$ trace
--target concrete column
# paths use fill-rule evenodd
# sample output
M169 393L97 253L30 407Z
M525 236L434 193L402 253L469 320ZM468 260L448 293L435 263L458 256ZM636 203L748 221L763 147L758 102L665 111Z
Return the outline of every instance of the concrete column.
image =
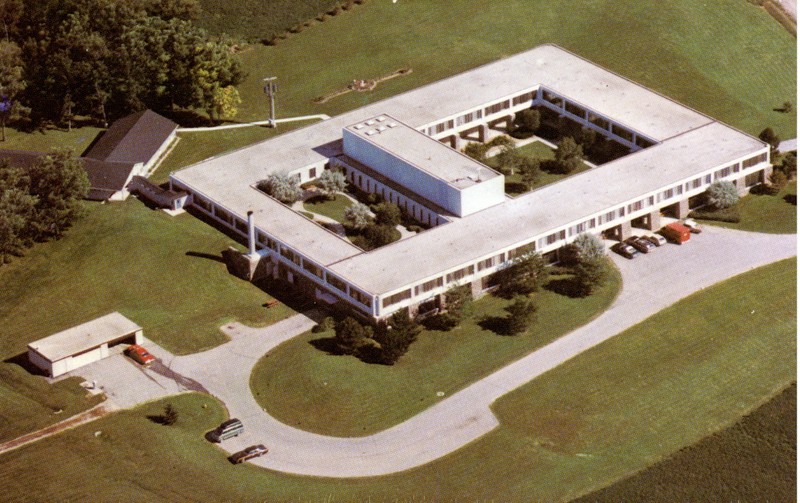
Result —
M678 218L682 219L687 218L690 211L688 199L683 199L677 203L678 214Z
M485 142L487 138L489 129L487 125L485 124L481 124L478 128L478 138L480 142Z
M646 219L647 223L647 229L653 231L657 230L661 227L660 216L660 211L654 211L648 214Z
M482 292L482 281L480 278L472 281L470 285L471 287L471 292L473 299L476 299L480 297Z
M253 215L253 211L248 211L247 214L248 238L249 250L249 256L256 256L256 246L255 231Z
M619 225L620 230L619 235L621 241L624 240L633 235L631 223L629 220L624 222Z
M768 183L773 171L773 167L774 166L770 165L768 166L762 170L761 178L761 182L764 183Z
M460 149L460 145L461 139L459 135L458 134L454 134L450 136L450 144L452 149L458 150Z
M742 195L747 193L748 189L745 182L745 176L743 176L733 181L735 182L736 187L739 194Z

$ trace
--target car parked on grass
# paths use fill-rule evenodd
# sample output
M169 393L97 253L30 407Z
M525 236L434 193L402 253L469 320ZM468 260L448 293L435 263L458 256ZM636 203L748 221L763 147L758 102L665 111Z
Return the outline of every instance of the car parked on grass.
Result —
M611 250L617 253L626 258L631 259L635 258L640 252L628 244L623 242L619 242L612 246Z
M642 253L648 253L655 248L655 245L647 239L637 236L633 236L623 241L627 244L633 247L637 250Z
M268 449L262 444L259 444L248 447L245 449L236 453L232 454L229 458L230 461L235 464L239 464L243 462L263 455L267 453Z
M662 236L657 234L652 235L644 236L644 238L648 240L656 246L658 247L667 244L667 240Z
M686 218L683 222L684 226L689 228L691 233L693 233L698 234L702 232L702 230L699 225L695 220Z
M154 360L155 362L155 357L148 352L145 348L137 344L133 344L125 350L125 354L132 359L138 363L144 366L149 366Z
M226 420L208 434L208 438L212 441L218 443L224 440L235 437L244 432L244 427L242 422L239 419L234 418Z

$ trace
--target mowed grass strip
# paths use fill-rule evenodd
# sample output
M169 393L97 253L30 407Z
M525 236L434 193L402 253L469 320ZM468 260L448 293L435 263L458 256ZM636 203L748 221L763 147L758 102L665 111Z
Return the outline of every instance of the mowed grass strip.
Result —
M575 503L611 503L623 501L650 502L677 501L793 501L797 495L797 451L796 447L797 425L797 387L795 383L732 426L683 449L669 458L613 485L580 498Z
M252 325L265 325L293 314L283 303L268 310L261 306L272 298L251 284L229 275L219 253L236 242L189 214L171 217L160 211L150 210L133 197L126 202L106 204L87 203L85 216L74 225L62 240L37 245L23 258L17 258L0 269L0 314L3 336L0 340L0 358L10 358L25 351L27 343L114 311L120 311L144 328L144 335L177 354L191 353L215 346L227 340L218 327L234 319Z
M393 366L365 363L351 356L332 355L314 346L334 336L333 332L304 334L278 347L266 355L256 366L251 377L251 388L258 402L272 415L287 424L306 430L333 436L361 436L380 431L403 421L441 400L439 392L449 395L501 367L587 322L607 308L617 296L621 281L618 271L614 268L609 282L593 296L581 299L568 298L545 289L533 295L538 305L538 320L528 333L512 337L498 335L481 327L478 322L485 317L505 316L503 309L509 301L489 296L475 302L475 311L473 317L451 332L424 331L406 354Z
M741 219L739 223L730 223L705 220L700 222L738 230L782 234L792 234L797 232L797 208L796 204L797 182L793 181L783 190L774 196L757 194L750 194L740 199L737 205Z
M310 212L322 215L341 223L345 223L345 210L353 203L347 196L340 194L335 194L333 199L328 199L323 196L310 199L303 203L303 207Z
M796 260L787 260L749 272L692 296L626 332L582 354L500 400L495 408L502 422L498 429L454 453L425 466L390 476L346 480L290 476L246 465L230 466L222 452L201 437L227 416L220 403L202 395L185 394L114 415L0 456L0 478L5 502L30 501L34 493L39 500L148 501L418 501L568 501L633 473L733 423L795 379ZM161 414L166 403L173 403L180 416L173 428L150 423L145 416ZM720 327L707 330L704 317L725 321ZM403 398L387 392L380 401L387 405ZM325 417L328 411L318 408L312 414Z

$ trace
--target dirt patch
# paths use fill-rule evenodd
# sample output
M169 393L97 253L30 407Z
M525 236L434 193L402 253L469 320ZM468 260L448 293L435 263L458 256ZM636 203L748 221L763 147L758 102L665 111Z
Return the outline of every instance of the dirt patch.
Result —
M5 452L53 435L65 430L84 424L104 416L111 412L111 408L104 404L100 404L89 410L43 429L19 437L13 440L0 444L0 454Z
M379 83L383 82L390 79L408 74L412 72L412 68L401 68L387 75L373 79L355 79L345 87L322 96L313 99L312 101L317 104L322 104L336 97L352 92L362 92L371 91L375 89Z

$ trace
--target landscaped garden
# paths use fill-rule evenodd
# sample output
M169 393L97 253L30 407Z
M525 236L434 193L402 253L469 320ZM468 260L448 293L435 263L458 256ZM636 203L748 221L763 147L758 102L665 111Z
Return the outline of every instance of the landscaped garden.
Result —
M474 303L474 312L460 326L449 332L424 330L405 356L392 366L365 363L352 357L331 354L326 350L334 332L306 333L276 348L258 363L251 378L253 394L269 413L288 424L311 431L338 436L366 435L399 423L439 401L439 392L449 395L497 369L584 324L605 310L615 298L621 286L618 272L614 269L607 284L594 294L583 298L571 298L555 292L567 277L562 275L552 276L551 284L532 296L538 307L536 320L525 335L503 336L492 331L484 320L501 318L511 301L490 295ZM392 396L391 401L382 400L383 396Z
M797 233L797 207L796 203L797 189L797 182L793 181L784 188L775 194L750 194L740 199L734 207L740 222L724 222L716 220L703 220L704 223L745 231L785 234Z
M345 212L347 208L351 206L353 202L348 197L343 194L335 194L330 198L323 196L318 196L308 199L303 202L303 206L307 211L327 217L341 223L345 223Z
M566 501L604 486L653 463L735 422L738 418L795 380L796 260L787 260L750 272L699 292L626 332L578 356L499 400L495 408L502 426L453 454L423 467L390 476L347 480L300 477L229 464L222 452L202 437L227 416L223 406L212 398L196 394L185 394L119 413L2 455L0 477L7 501L28 501L34 486L37 497L47 500L80 499L90 491L97 500L119 500L132 493L149 500L213 501L242 499L355 501L401 499L427 500ZM179 414L177 424L168 427L151 422L146 416L161 413L166 403L172 403ZM331 375L326 365L310 378L321 388ZM379 395L374 408L393 404L400 399L389 392ZM309 412L322 424L327 414L317 409ZM457 368L440 365L443 372L460 372ZM437 390L432 388L419 397L425 400ZM358 371L348 375L362 385ZM792 480L779 480L774 484L790 484ZM292 387L303 383L298 377ZM452 333L454 339L466 334Z

